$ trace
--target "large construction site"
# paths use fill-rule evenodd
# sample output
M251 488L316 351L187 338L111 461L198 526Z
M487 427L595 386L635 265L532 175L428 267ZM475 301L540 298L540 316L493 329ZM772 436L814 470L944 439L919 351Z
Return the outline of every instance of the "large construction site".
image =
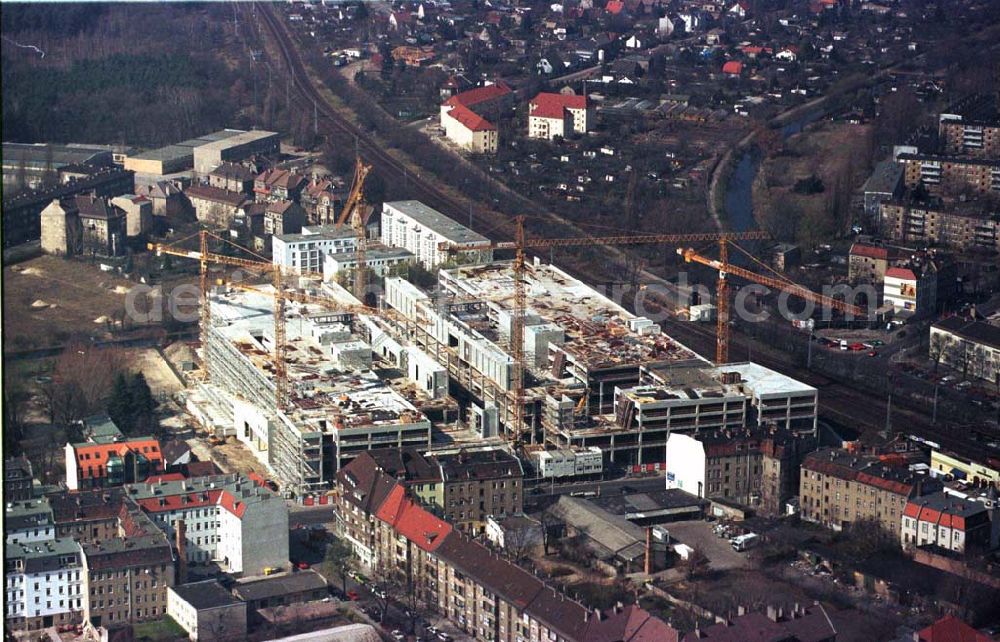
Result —
M534 453L548 450L592 455L599 447L606 467L623 470L659 469L665 460L665 443L671 432L773 424L811 433L816 428L817 390L754 363L715 365L665 334L651 319L639 317L557 267L535 260L518 267L516 260L440 269L436 288L428 292L401 278L387 277L377 307L369 308L336 284L303 278L277 296L289 305L275 306L275 286L216 288L210 293L210 319L203 329L202 353L206 376L188 392L188 409L218 436L235 436L250 449L276 482L292 493L316 493L328 488L340 466L363 450L388 447L454 448L457 443L491 444ZM522 315L517 315L517 271L526 296Z

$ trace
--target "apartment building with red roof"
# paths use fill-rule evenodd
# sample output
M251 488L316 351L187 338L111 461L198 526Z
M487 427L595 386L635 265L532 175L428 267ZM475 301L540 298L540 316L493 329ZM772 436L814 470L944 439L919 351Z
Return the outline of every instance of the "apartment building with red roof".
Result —
M943 492L939 492L920 497L916 497L907 502L902 518L901 543L904 548L927 546L938 547L961 555L971 550L983 551L996 547L998 534L1000 530L1000 520L991 520L990 512L985 503Z
M566 642L612 641L617 642L677 642L679 635L669 625L637 607L618 607L607 613L589 609L497 553L474 541L420 505L397 479L380 468L373 457L366 452L348 463L337 474L338 532L371 554L369 570L411 590L419 603L432 607L477 641L536 642L559 640Z
M592 129L594 121L593 108L586 95L581 95L541 92L529 102L528 137L552 140L557 137L566 138L572 133L584 134Z
M875 457L851 453L845 450L826 448L807 455L801 466L799 491L801 516L804 520L820 523L835 530L842 530L859 521L875 521L887 532L897 536L900 532L902 516L908 501L941 489L941 482L928 476L911 472L906 468L887 465Z
M151 518L156 525L174 541L178 540L178 530L183 533L178 544L187 563L200 564L215 562L227 572L248 575L262 575L267 568L288 568L288 510L284 501L263 482L237 474L230 474L178 480L158 479L144 483L125 486L126 496Z
M513 94L510 88L501 82L462 92L450 97L440 107L440 124L447 138L459 147L470 152L480 154L494 154L497 149L499 132L495 122L502 112L509 104Z
M67 487L71 490L98 488L142 481L149 476L164 472L164 464L159 442L151 437L138 437L130 438L120 437L111 442L85 442L65 445L65 455Z

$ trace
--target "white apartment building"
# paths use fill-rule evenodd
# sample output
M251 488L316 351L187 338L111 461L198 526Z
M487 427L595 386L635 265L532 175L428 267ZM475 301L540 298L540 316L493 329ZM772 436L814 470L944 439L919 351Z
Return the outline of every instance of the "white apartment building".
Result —
M377 275L381 277L397 266L416 262L413 253L408 250L400 248L368 247L365 252L365 264L367 268ZM354 270L357 264L356 254L352 251L326 254L322 269L324 280L329 281L344 271Z
M283 271L299 274L306 273L320 273L324 271L324 264L328 256L353 255L356 247L356 238L354 230L347 226L339 227L326 225L322 226L303 227L301 234L272 235L272 263L282 266Z
M593 475L603 472L603 454L600 448L596 447L586 448L565 448L554 450L545 450L532 453L532 457L536 460L536 465L541 477L546 479Z
M227 572L248 575L261 575L266 567L280 568L288 565L288 509L281 497L263 485L241 475L233 474L172 481L160 481L126 486L126 492L174 542L180 520L184 523L186 560L190 563L216 562Z
M573 133L584 134L592 129L593 121L593 110L586 96L568 95L544 92L539 94L529 103L528 137L552 140L558 137L564 138Z
M384 202L381 221L382 243L387 246L406 249L413 253L419 263L429 270L443 263L454 261L479 263L492 261L492 249L462 250L458 256L439 246L444 243L460 246L479 246L489 243L488 239L419 201L417 200Z
M67 538L27 543L5 545L5 629L38 630L49 627L79 622L85 607L85 578L82 549L76 541Z
M6 544L26 544L55 539L55 528L52 508L47 497L17 501L7 503L4 514L4 532Z

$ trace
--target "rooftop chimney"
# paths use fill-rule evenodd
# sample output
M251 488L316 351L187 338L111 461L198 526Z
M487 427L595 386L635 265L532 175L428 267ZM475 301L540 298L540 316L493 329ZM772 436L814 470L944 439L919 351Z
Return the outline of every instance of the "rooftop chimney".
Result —
M178 584L183 584L187 582L186 536L185 520L181 519L177 519L174 524L175 526L175 544L178 555L178 564L176 582Z

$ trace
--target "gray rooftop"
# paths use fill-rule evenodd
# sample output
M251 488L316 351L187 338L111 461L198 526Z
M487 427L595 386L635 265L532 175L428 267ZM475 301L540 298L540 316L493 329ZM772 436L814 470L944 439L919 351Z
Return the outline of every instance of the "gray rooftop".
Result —
M241 600L236 598L215 580L206 580L171 587L170 589L183 600L197 610L204 610L241 604Z
M42 143L32 143L32 144L4 142L2 146L2 155L5 166L16 166L23 161L26 167L45 167L50 161L52 168L57 169L67 165L84 163L111 164L111 148L106 146L63 145Z
M21 544L6 544L5 549L5 560L24 559L27 571L46 570L59 568L58 558L63 556L76 555L76 560L78 564L81 547L75 540L66 538ZM33 565L29 563L33 561L51 560L55 561L55 565L49 565L44 563Z
M864 185L863 190L866 193L885 193L889 194L894 193L902 179L903 172L903 168L902 164L889 160L878 163L870 176Z
M288 595L307 591L311 591L327 587L327 583L317 572L310 570L291 573L238 583L233 589L234 594L245 601L254 601L272 597Z
M591 548L600 556L605 558L616 557L625 560L635 560L645 553L645 530L628 521L624 517L611 513L587 500L565 496L561 496L555 505L548 509L552 514L576 530L585 534L592 544Z
M454 243L485 243L490 240L419 201L413 200L386 202L385 207L391 207L410 217L418 223L441 235Z
M4 520L6 531L49 526L54 524L53 512L48 498L43 497L37 499L25 500L8 503L5 509Z

